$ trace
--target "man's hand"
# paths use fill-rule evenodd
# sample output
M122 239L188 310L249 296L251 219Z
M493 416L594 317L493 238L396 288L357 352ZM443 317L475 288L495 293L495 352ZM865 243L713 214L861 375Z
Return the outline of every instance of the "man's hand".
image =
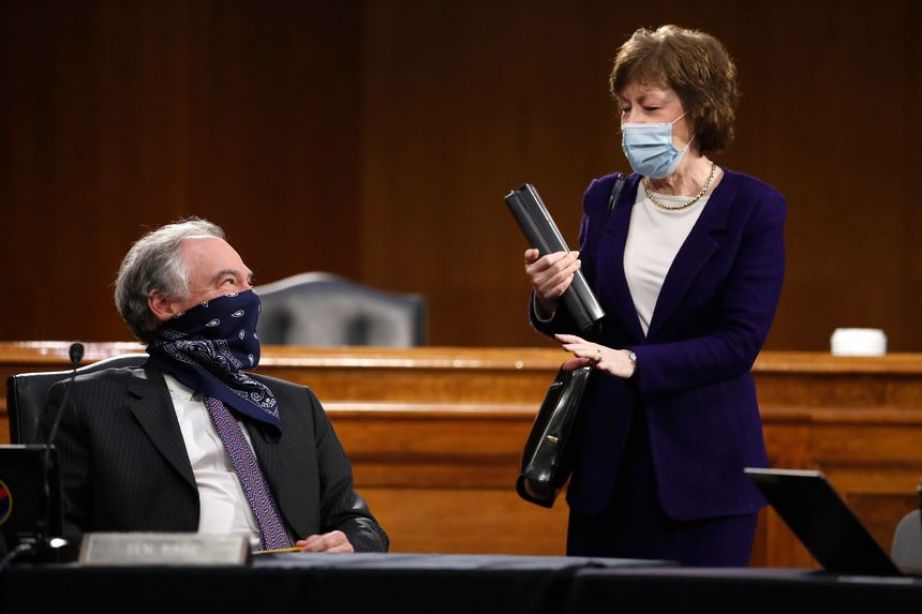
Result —
M302 540L298 540L295 545L301 548L305 552L354 553L354 548L343 531L336 530L328 533L312 535Z

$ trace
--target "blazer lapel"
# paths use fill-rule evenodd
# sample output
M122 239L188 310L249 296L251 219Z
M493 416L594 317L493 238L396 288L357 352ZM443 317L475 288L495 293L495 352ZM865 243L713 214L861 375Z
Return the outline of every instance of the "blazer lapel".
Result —
M128 393L137 399L129 407L145 432L158 450L176 470L192 487L196 486L195 480L174 408L162 374L147 363L144 368L146 378L135 377L129 385Z
M735 192L727 174L715 189L696 223L677 254L668 272L656 303L647 336L648 339L655 338L656 333L669 318L701 270L720 245L717 237L726 227L726 220Z
M612 293L606 296L608 304L614 307L622 322L626 323L630 333L636 342L640 342L645 338L627 282L623 264L626 241L640 177L633 173L627 180L618 200L605 225L605 235L600 243L600 248L597 256L598 280L608 279L613 282ZM597 291L605 292L606 283L597 283Z

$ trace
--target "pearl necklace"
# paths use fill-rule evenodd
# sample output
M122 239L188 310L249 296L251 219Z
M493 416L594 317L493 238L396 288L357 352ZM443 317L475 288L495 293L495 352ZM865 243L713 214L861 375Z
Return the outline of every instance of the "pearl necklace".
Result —
M669 211L678 211L686 209L690 207L700 200L707 192L716 174L717 165L712 160L710 172L706 180L698 194L689 202L677 205L668 205L656 199L651 191L649 187L649 177L643 177L642 182L646 197L658 208Z

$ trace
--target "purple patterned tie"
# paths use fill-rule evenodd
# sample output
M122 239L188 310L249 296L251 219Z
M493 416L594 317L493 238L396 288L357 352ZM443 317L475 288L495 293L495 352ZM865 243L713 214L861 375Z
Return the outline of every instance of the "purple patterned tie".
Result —
M244 437L240 426L223 403L219 400L212 397L205 397L204 404L232 462L250 506L257 520L260 530L262 549L272 549L290 547L291 542L283 525L276 503L252 450Z

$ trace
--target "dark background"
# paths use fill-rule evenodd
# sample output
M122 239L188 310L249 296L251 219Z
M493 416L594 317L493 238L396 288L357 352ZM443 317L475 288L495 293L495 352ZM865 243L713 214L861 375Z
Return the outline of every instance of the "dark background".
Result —
M221 224L261 284L304 271L330 271L382 288L423 293L429 299L431 344L489 346L545 344L526 322L527 283L522 271L523 240L502 202L507 191L525 181L535 182L571 243L575 245L582 193L591 178L625 168L606 80L615 49L638 27L673 23L710 32L723 41L737 61L743 93L735 145L717 161L772 183L788 198L788 269L781 306L767 348L821 350L836 326L883 327L894 351L922 351L922 260L916 255L922 240L922 115L922 2L911 0L819 0L590 2L331 0L326 2L126 1L5 2L0 8L0 278L0 339L129 339L111 303L112 281L124 251L145 230L193 213Z

